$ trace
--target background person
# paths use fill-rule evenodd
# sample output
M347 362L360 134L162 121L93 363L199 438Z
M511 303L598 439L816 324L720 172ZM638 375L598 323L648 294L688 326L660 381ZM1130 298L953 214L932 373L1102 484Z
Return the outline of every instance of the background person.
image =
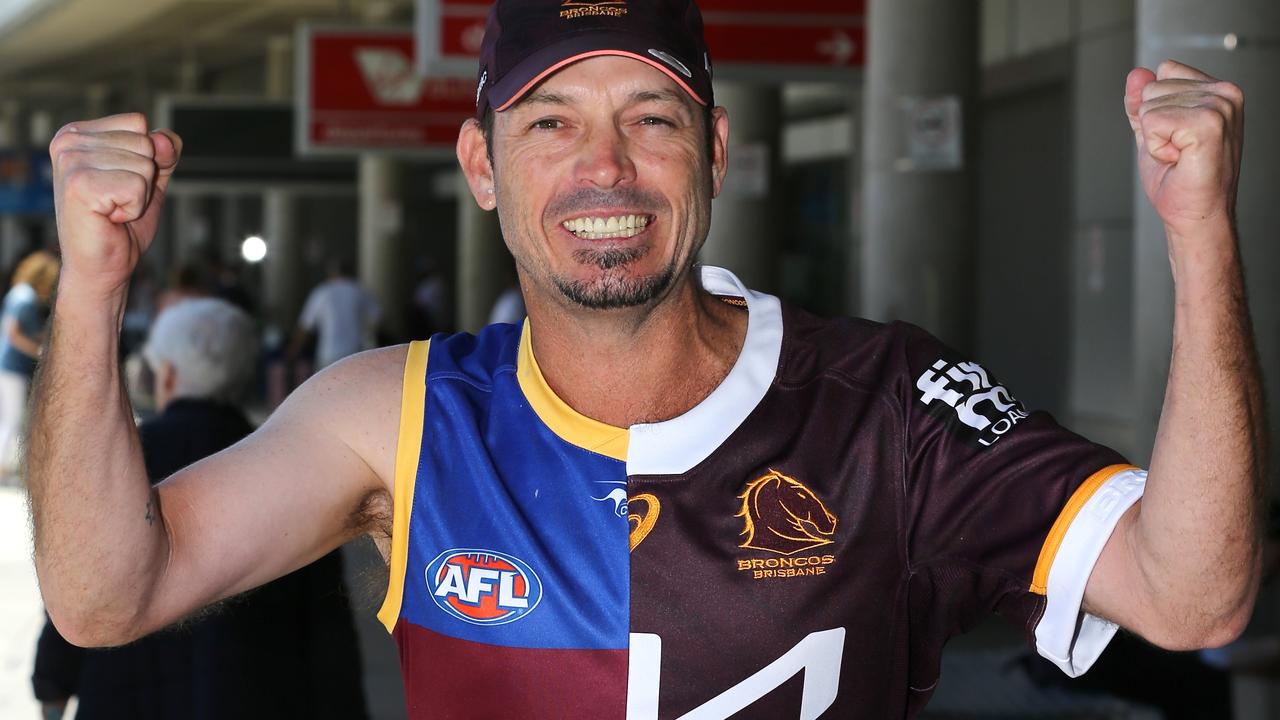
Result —
M311 291L299 316L298 329L293 346L295 353L307 334L316 335L315 370L320 370L343 358L373 346L373 335L381 316L381 309L376 299L354 279L354 270L348 261L335 261L330 264L328 278Z
M44 330L61 263L53 253L42 250L28 255L16 267L11 288L5 296L0 314L0 475L4 479L14 477L18 467L18 439L24 424L29 386L44 337Z
M77 697L79 720L194 720L306 718L359 719L366 715L356 637L343 582L340 551L334 550L310 565L223 604L201 617L119 648L90 651L68 644L48 622L38 642L32 688L48 714L56 715L72 695ZM155 377L155 398L160 414L138 427L147 474L155 482L238 441L253 430L237 404L253 374L256 358L255 325L248 315L224 300L210 298L179 301L158 316L143 351Z

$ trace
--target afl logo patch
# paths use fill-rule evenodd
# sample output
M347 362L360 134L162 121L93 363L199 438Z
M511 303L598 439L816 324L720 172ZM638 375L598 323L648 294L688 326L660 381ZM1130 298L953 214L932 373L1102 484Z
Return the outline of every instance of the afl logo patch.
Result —
M436 557L425 569L426 583L434 602L447 613L465 622L480 625L498 625L515 621L534 611L542 596L542 587L539 578L530 566L514 556L489 550L473 549L449 549Z

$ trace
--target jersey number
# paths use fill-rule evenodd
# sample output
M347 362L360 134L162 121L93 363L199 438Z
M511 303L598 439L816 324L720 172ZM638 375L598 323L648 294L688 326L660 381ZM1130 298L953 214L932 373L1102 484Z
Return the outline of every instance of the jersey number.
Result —
M680 720L722 720L744 709L803 670L804 676L800 720L814 719L833 704L837 696L845 633L845 628L835 628L810 634L783 655L754 674L684 715ZM630 660L628 684L627 720L652 720L658 718L661 665L661 637L655 634L631 633L630 638Z

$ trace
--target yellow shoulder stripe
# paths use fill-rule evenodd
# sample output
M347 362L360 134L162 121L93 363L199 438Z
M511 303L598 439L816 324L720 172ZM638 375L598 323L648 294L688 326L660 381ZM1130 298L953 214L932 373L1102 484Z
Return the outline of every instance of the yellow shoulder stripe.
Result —
M602 423L579 413L558 397L546 382L534 357L530 335L530 326L527 318L521 334L517 372L517 379L524 395L539 418L560 438L579 447L625 462L629 444L629 430Z
M393 510L393 529L391 541L390 576L387 594L377 616L389 633L393 631L401 610L407 564L410 519L420 451L423 440L423 426L426 390L425 378L430 340L412 342L409 347L403 378L402 401L394 469Z
M1040 595L1046 595L1049 573L1066 533L1081 510L1103 484L1116 474L1128 470L1135 469L1135 465L1117 464L1102 468L1094 473L1081 484L1071 496L1051 528L1040 552L1034 571L1030 591Z

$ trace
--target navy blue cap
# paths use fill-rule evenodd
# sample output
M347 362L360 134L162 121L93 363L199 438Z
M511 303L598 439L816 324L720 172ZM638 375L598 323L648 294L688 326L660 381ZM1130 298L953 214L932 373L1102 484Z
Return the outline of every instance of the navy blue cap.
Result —
M625 56L647 63L668 75L699 104L712 106L711 60L705 44L701 12L692 0L497 0L489 11L480 56L476 114L480 119L490 107L499 112L508 108L549 75L572 62L599 55Z

